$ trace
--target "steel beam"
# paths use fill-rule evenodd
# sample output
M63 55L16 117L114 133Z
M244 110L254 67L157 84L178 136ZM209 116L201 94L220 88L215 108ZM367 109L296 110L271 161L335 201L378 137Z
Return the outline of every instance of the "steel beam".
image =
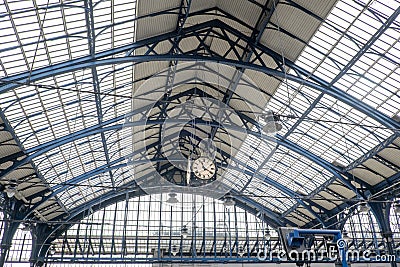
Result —
M347 64L344 68L343 67L337 76L329 83L330 88L345 75L372 46L385 32L392 24L398 16L400 12L400 8L398 8L381 27L377 31L368 41L356 54ZM314 108L324 95L323 91L314 101L285 135L285 138L289 136L296 128L308 115ZM360 159L355 161L343 170L347 172L374 154L377 149L373 149ZM291 1L290 2L296 6L299 5ZM395 137L399 135L399 132L394 134ZM391 140L392 138L387 139Z
M24 155L24 159L23 160L27 159L29 156L27 156L28 154L21 144L19 140L13 129L9 123L3 112L1 108L0 109L0 117L3 122L3 127L4 127L3 131L6 131L10 134L17 145L20 151L20 152L17 153L20 154ZM30 166L34 172L35 176L41 181L42 185L48 189L46 185L46 181L42 174L40 173L35 164L34 164L29 160L25 162L30 164ZM19 165L16 163L18 162L17 158L12 158L13 163L13 167L15 164L15 168L12 168L9 173L24 165L25 164ZM64 211L66 211L66 210L63 204L57 197L56 201L60 208ZM1 172L0 175L0 180L2 180L3 176Z
M279 134L277 140L267 136L261 135L261 133L250 130L246 130L248 134L253 135L259 138L265 138L271 141L275 141L279 144L305 157L326 169L351 189L360 197L362 197L352 185L339 174L340 169L328 162L314 155L310 152L294 143L288 140L283 140ZM34 154L14 164L18 166L25 164L34 158L43 154L58 146L68 143L75 140L95 134L112 130L118 130L122 129L123 125L121 124L116 124L111 126L102 128L96 127L91 131L84 131L74 135L62 138L64 140L58 143L56 142L52 142L47 146ZM151 121L140 121L132 123L131 126L136 125L138 126L147 124L150 125L161 124L165 122L165 120L153 120ZM14 169L11 167L4 171L1 175L5 175ZM228 128L232 128L233 131L235 127L230 126L225 126ZM105 126L108 124L104 121L103 126ZM204 122L204 124L210 124L210 122ZM236 129L237 130L241 131L244 129ZM219 126L216 123L215 126Z
M103 128L94 127L92 131L82 131L79 133L72 135L74 136L63 137L61 141L57 142L58 140L50 142L39 151L15 164L15 167L25 164L31 160L35 157L39 156L53 149L54 148L72 141L95 134L108 131L121 129L124 125L118 124ZM352 185L339 174L340 170L336 167L314 155L308 151L301 147L287 140L278 139L277 143L294 151L299 154L304 156L310 160L318 164L326 169L332 173L336 178L340 180L357 194L358 197L363 198ZM164 120L154 120L145 122L143 121L132 123L132 127L133 125L156 124L160 124L164 123ZM272 142L276 140L266 136L262 136L260 133L249 130L246 131L250 134L259 137L270 138ZM5 175L13 170L14 166L4 172L3 175ZM104 121L103 126L105 126L109 123L105 122ZM208 124L210 122L203 122ZM197 122L201 124L201 121ZM116 121L110 120L114 122Z
M1 192L0 194L4 194L5 195L0 197L4 198L3 200L3 204L0 211L4 217L2 219L3 227L2 231L2 235L0 239L0 267L4 266L5 262L7 262L7 257L11 247L12 247L12 241L15 234L19 226L24 215L24 204L20 201L19 201L14 197L11 198L7 197L5 193Z
M87 38L89 47L90 55L95 60L96 50L96 40L94 20L93 11L93 5L92 0L84 0L85 10L85 15L87 31ZM100 93L101 91L100 86L100 82L98 77L97 70L95 66L91 67L93 89L95 93L94 96L96 104L96 108L98 124L101 124L103 120L103 114L101 98ZM101 137L104 154L107 164L111 163L110 162L110 158L108 152L107 144L106 139L104 133L100 133ZM111 180L113 186L115 186L114 177L112 172L109 172L109 176Z
M84 68L91 68L95 66L133 62L158 61L172 61L176 60L185 61L207 61L216 62L241 68L246 68L261 72L272 76L287 79L320 91L332 96L369 116L383 125L391 129L396 129L400 128L400 123L382 113L318 77L309 73L289 60L285 60L285 65L295 70L296 74L286 74L281 71L252 63L248 63L238 60L230 60L222 58L209 57L200 55L155 55L129 56L136 48L143 47L166 40L176 38L176 33L167 33L125 46L96 54L94 60L90 57L84 57L64 63L62 63L32 71L31 75L30 82L34 82L49 77ZM211 28L220 28L233 34L252 45L252 49L256 49L278 62L283 63L280 55L268 48L260 44L253 45L251 39L240 32L226 24L218 20L214 20L183 29L181 33L182 37L196 35L196 31L205 30ZM7 77L0 80L6 85L0 86L0 93L17 87L28 80L29 73ZM116 58L105 58L123 52L127 52L128 57ZM308 77L307 81L303 77Z

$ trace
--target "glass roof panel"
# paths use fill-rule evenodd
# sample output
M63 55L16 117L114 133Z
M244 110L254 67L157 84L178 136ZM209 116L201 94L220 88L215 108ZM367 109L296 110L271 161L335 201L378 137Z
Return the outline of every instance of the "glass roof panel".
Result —
M338 1L336 6L306 47L295 63L301 67L329 82L339 77L336 86L377 109L391 110L391 114L386 112L390 117L399 112L398 106L398 88L383 88L382 84L397 84L396 80L384 83L385 79L391 75L395 77L398 64L379 65L382 70L373 71L376 75L370 79L369 71L374 69L374 62L384 60L387 52L381 50L382 54L378 55L368 51L359 59L355 63L348 73L341 76L341 69L350 62L360 49L372 36L382 24L400 5L398 1L391 1L393 5L386 5L379 14L374 14L384 3L375 1L373 5L365 6L357 1ZM325 94L319 101L314 101L321 93L299 84L284 81L280 86L270 101L269 108L279 114L289 114L295 117L302 116L311 105L312 108L288 137L292 141L316 155L332 163L339 163L345 166L357 159L389 137L393 134L392 129L386 129L378 123L364 114L336 99ZM289 180L305 181L296 173L288 174L292 170L302 170L301 165L294 169L290 161L290 157L286 155L278 160L282 165L273 167L269 176L294 190L303 187ZM304 188L309 193L331 177L330 173L319 180L309 172L308 178L314 182L309 183L310 189ZM385 40L387 50L398 43L398 37L389 38L384 33L374 45L381 47L379 43ZM296 120L283 121L284 128L278 133L284 137ZM398 30L393 36L400 35Z
M82 2L66 1L61 4L55 1L4 1L0 8L1 34L5 41L0 46L0 56L4 74L15 74L83 56L89 55L90 44L87 21L91 21L93 15L95 45L95 53L134 42L136 1L100 1L93 8L93 14L86 13ZM391 117L399 112L398 84L400 79L398 63L400 33L398 29L399 21L394 22L395 26L382 35L365 54L355 61L350 70L341 77L341 69L346 66L399 5L399 1L376 1L365 3L358 1L343 0L338 3L295 63L329 82L339 78L334 85ZM37 146L127 113L131 108L130 99L108 95L96 96L89 92L93 92L93 73L97 72L100 93L130 96L133 85L134 71L132 64L102 66L63 74L41 80L39 84L51 87L27 86L3 94L0 104L26 150L32 153ZM290 130L297 120L283 121L284 127L280 134L323 159L347 165L390 136L393 131L382 129L348 125L339 122L361 123L380 127L380 125L363 114L335 99L325 95L317 102L320 92L293 82L283 82L269 103L269 108L280 114L290 114L300 116L315 105L306 118L294 129ZM52 183L68 181L107 163L106 150L111 160L122 159L128 139L121 140L121 133L107 132L104 136L98 135L72 142L33 160L45 178ZM254 136L249 136L236 156L245 164L293 191L305 194L312 192L331 177L318 166L301 156L280 148L270 160L271 171L263 165L271 144L257 140ZM251 181L250 187L255 190L278 195L283 194L258 178ZM61 195L71 197L70 203L78 203L78 195L94 194L95 189L85 190L70 189ZM123 169L119 169L113 179L119 184L128 182L133 178ZM237 171L230 182L234 186L236 180L250 181L250 176ZM272 208L283 210L293 202L277 201ZM102 184L100 177L94 177L94 184ZM112 180L109 173L102 178ZM102 144L105 137L107 145Z

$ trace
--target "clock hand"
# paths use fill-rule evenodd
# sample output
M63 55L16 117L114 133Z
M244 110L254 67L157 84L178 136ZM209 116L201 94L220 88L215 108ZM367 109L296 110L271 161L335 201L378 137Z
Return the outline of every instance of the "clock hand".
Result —
M190 166L191 168L190 163L190 159L188 158L187 170L186 177L187 186L189 186L191 178L191 173Z
M209 168L210 167L214 164L212 162L210 163L204 168L208 170Z

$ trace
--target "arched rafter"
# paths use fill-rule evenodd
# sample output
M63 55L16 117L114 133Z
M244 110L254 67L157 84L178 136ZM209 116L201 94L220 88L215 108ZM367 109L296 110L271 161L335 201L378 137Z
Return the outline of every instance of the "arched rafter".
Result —
M364 103L332 85L320 78L308 72L289 60L285 60L285 65L294 70L296 74L287 74L283 71L283 64L281 56L277 53L266 47L261 44L252 45L252 41L246 36L224 23L218 20L213 20L182 29L180 40L192 36L196 36L203 40L209 36L199 36L199 34L215 29L228 32L237 36L249 44L255 56L254 60L247 63L239 60L229 59L215 57L211 57L198 54L179 54L175 55L167 54L157 54L155 51L157 44L166 41L172 42L176 36L175 32L164 34L139 41L131 45L113 49L95 54L93 57L88 56L55 65L34 70L30 73L21 74L12 76L2 79L4 85L0 87L0 93L19 87L29 81L33 83L42 79L81 69L112 64L131 63L155 61L170 61L174 60L185 61L207 61L216 62L241 68L254 70L275 77L284 78L304 85L322 92L336 98L344 103L369 116L383 125L391 129L395 129L400 128L400 123ZM274 60L277 65L273 68L269 67L260 56L262 55ZM143 55L138 55L132 56L132 53L139 48L147 48ZM108 58L123 53L124 53L124 51L126 56L122 57Z
M308 73L290 61L286 60L286 65L295 70L295 74L284 75L281 57L276 53L260 44L253 44L249 38L219 20L214 20L208 22L182 29L180 35L180 40L192 36L199 36L200 33L209 32L216 28L236 35L250 44L250 48L253 52L255 56L255 60L251 62L244 62L237 60L221 58L216 55L212 56L208 56L192 54L186 54L172 55L168 54L162 55L155 53L154 48L159 43L176 38L176 33L170 33L140 41L134 44L120 48L114 49L63 63L35 70L30 73L15 75L2 80L4 85L0 87L0 93L12 89L16 88L26 83L27 78L32 83L48 77L54 76L84 68L93 68L103 65L125 63L129 62L134 63L153 61L171 61L175 60L184 61L208 61L217 62L245 69L255 70L266 74L272 76L281 78L285 77L290 80L301 83L330 95L368 115L385 126L392 128L399 128L399 123L381 113L333 86L328 84L321 79ZM340 175L341 170L329 163L319 160L309 152L294 144L287 143L286 139L280 141L294 151L303 155L327 169L343 182L357 194L357 190ZM263 63L261 55L268 55L268 57L273 59L277 66L273 69ZM139 55L131 56L136 49L145 47L149 48L144 55ZM108 58L120 53L125 52L125 57ZM56 147L61 144L54 144L51 146ZM98 127L97 132L103 132ZM307 76L310 80L303 80ZM118 117L112 121L118 121ZM100 123L104 126L108 123ZM73 137L68 135L67 139Z

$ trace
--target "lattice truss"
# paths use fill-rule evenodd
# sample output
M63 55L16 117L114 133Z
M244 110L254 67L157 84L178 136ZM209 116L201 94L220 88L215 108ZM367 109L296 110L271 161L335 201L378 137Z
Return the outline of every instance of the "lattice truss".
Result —
M17 1L1 0L0 11L0 147L0 182L5 189L15 182L17 189L15 197L21 208L18 213L20 221L40 221L52 224L58 221L77 221L93 207L106 200L109 205L124 198L126 194L140 196L134 177L126 163L127 148L131 141L123 129L125 115L139 111L132 108L132 98L137 90L155 75L168 68L172 70L164 84L175 87L162 104L156 105L149 121L146 151L135 151L149 155L157 170L172 177L185 175L162 159L159 133L164 112L193 97L205 95L223 102L237 112L248 135L236 155L235 169L226 183L237 197L236 202L250 212L264 211L270 226L338 226L343 218L336 216L344 211L353 212L357 203L373 199L391 202L396 194L400 163L399 112L400 1L294 1L290 0L234 1L175 0L162 2L129 0L112 1ZM239 95L235 94L235 83L243 74L257 85L265 100L264 107L279 115L279 122L283 127L271 140L259 138L266 121L245 109ZM174 80L174 67L184 63L194 65L215 62L235 68L235 76L227 77L221 72L221 79L233 80L230 90L210 84L200 79L190 84ZM198 137L206 137L213 127L199 123L196 127ZM216 156L221 165L229 161L227 150L221 149ZM271 157L263 153L273 140L276 144ZM225 141L217 136L214 141L222 147ZM66 229L58 224L59 233ZM137 175L152 175L146 172Z

